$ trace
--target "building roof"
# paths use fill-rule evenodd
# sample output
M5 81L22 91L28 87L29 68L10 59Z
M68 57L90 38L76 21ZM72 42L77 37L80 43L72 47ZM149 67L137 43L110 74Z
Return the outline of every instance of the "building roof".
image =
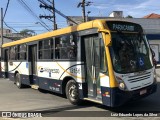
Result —
M144 18L160 18L160 14L158 14L152 13L148 15L143 17Z

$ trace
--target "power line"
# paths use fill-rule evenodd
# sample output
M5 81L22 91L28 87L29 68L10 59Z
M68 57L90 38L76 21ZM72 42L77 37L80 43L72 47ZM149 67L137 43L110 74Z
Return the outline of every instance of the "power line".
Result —
M19 33L18 31L11 27L7 25L8 24L4 21L3 21L6 26L16 32Z
M10 1L11 0L8 0L6 7L5 12L2 19L3 19L3 23L9 28L18 33L18 31L11 27L7 25L7 24L4 20L5 17L7 12Z
M3 18L4 19L6 15L8 8L10 1L11 0L8 0L5 11Z
M55 10L55 5L54 0L51 1L53 2L50 2L52 6L53 7L49 7L49 5L45 2L42 0L37 0L40 2L40 6L38 7L42 8L46 8L44 9L50 8L52 15L41 15L38 17L47 19L52 22L53 22L53 29L56 30L57 29L56 18L54 8ZM52 19L53 19L53 20L52 21Z
M86 15L85 6L90 6L92 2L93 3L94 2L87 1L87 2L84 0L81 1L83 2L79 2L77 6L77 8L82 7L82 12L83 22L86 22Z
M26 3L22 0L18 0L18 1L27 11L39 21L45 26L43 26L46 30L50 31L50 28L37 16Z
M55 12L69 21L73 22L75 24L79 24L75 22L75 21L68 17L64 14L55 8L54 8L50 5L49 5L45 2L42 0L37 0L42 3L44 7L52 13L54 11ZM47 1L48 1L49 0L47 0ZM53 11L52 12L52 10L53 10Z

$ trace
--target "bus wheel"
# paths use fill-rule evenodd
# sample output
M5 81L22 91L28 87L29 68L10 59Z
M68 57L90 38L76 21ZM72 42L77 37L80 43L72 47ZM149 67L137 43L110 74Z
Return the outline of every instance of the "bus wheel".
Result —
M72 104L77 105L81 103L81 101L79 97L78 86L74 80L70 80L67 82L66 89L66 95L69 100Z
M18 72L15 77L15 83L18 88L21 89L23 86L21 82L20 74Z

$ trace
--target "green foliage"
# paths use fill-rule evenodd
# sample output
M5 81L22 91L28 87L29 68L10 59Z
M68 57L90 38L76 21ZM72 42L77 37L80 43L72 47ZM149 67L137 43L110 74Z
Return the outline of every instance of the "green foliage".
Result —
M23 29L25 30L20 31L20 34L30 36L35 35L35 31L33 30L27 29Z
M133 16L129 15L127 16L125 17L127 18L133 18Z

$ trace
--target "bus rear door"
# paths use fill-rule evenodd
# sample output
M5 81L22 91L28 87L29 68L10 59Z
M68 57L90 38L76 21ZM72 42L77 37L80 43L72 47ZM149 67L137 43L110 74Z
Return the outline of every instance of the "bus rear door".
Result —
M30 71L30 84L33 85L38 85L37 70L37 45L30 45L29 48L29 58L30 66L29 69L30 67L29 73Z

